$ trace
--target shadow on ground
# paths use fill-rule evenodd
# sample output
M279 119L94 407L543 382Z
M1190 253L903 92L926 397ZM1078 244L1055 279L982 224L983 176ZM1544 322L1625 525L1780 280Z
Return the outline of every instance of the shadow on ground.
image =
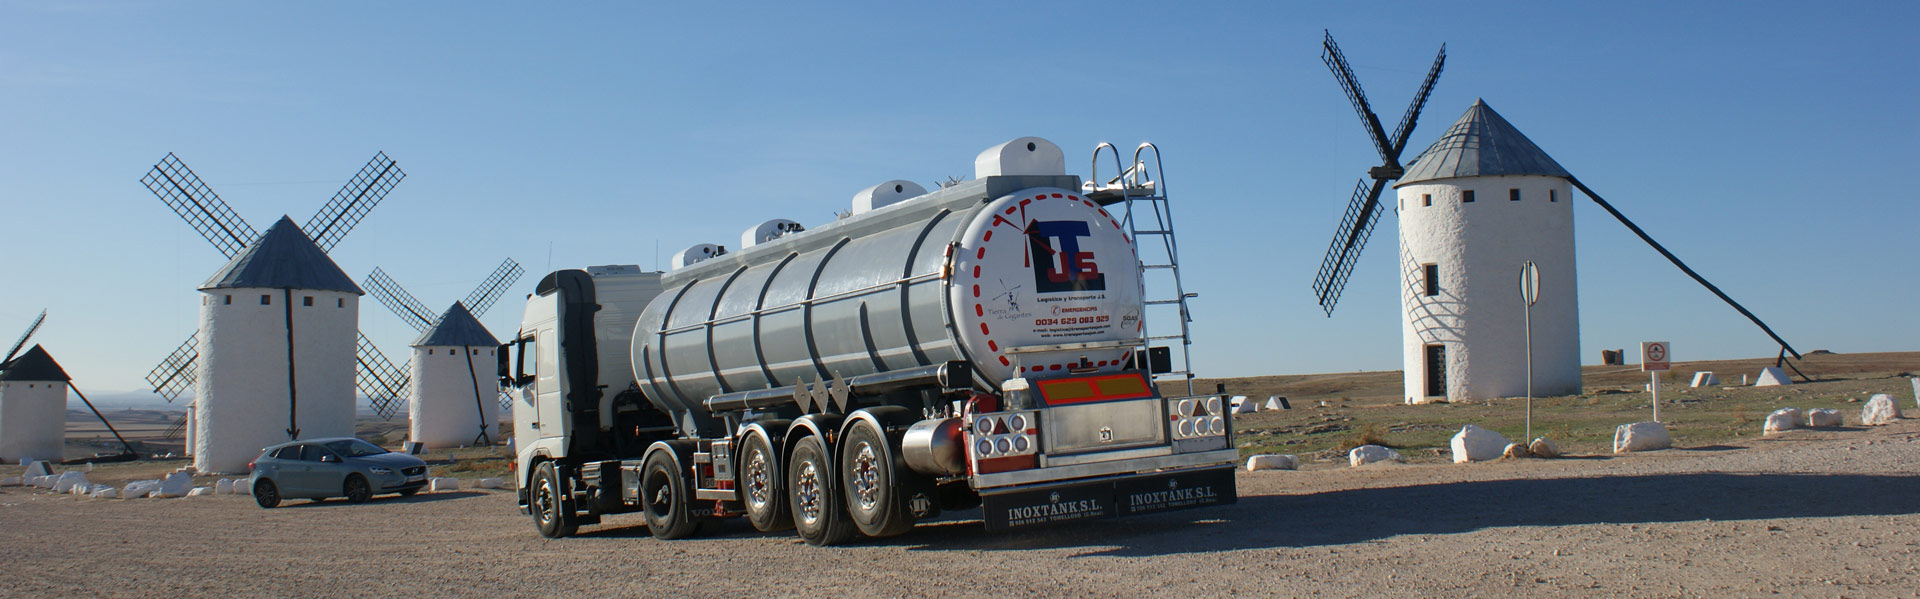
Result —
M370 499L367 504L391 504L433 502L485 495L486 493L478 491L452 491L454 492L421 493L410 496L400 496L394 495L376 496ZM333 506L353 506L366 504L355 504L344 499L336 497L317 502L307 499L292 498L284 499L280 509L289 508L315 508Z
M1920 514L1920 476L1755 474L1708 473L1460 482L1349 490L1294 496L1244 496L1235 505L1148 516L1086 522L1013 533L988 534L977 520L924 523L906 535L867 543L902 546L912 550L1017 550L1071 547L1089 548L1082 556L1146 556L1245 549L1337 545L1374 541L1402 535L1455 534L1501 527L1558 526L1604 523L1643 523Z

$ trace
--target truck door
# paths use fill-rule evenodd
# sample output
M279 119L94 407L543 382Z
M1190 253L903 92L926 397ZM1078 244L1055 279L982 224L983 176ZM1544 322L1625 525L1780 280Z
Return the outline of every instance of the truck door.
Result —
M565 378L562 373L558 355L559 343L554 330L550 328L543 328L538 331L533 352L536 356L535 371L536 381L534 388L536 393L535 402L539 425L539 437L544 438L565 437L566 416L563 404L564 392L562 382Z

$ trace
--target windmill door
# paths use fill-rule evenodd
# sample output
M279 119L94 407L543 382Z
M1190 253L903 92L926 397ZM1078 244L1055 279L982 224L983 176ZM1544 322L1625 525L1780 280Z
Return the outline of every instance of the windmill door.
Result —
M1446 365L1445 346L1441 344L1432 344L1425 346L1425 367L1426 395L1430 397L1446 397Z

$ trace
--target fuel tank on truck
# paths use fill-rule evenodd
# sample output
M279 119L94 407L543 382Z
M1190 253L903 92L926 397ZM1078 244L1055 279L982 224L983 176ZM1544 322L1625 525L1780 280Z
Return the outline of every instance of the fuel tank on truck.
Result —
M679 267L662 277L663 292L642 311L632 337L632 369L649 398L684 424L708 425L704 400L714 395L933 365L958 360L972 362L976 387L994 391L1006 378L1047 373L1119 371L1140 337L1142 305L1139 262L1132 243L1115 217L1081 194L1079 178L1065 174L1060 149L1045 140L1029 136L990 148L976 159L976 178L928 193L906 181L893 181L861 191L850 217Z

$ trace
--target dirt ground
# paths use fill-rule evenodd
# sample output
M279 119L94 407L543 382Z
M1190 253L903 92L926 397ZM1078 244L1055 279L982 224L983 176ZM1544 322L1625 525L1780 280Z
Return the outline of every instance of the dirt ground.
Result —
M735 520L717 534L668 543L652 539L636 515L615 516L571 539L543 540L514 508L512 491L475 491L380 498L366 505L297 502L263 511L243 495L156 500L95 500L14 487L0 489L0 553L8 564L5 597L127 596L346 597L383 596L755 596L759 595L1057 597L1166 596L1589 596L1593 597L1756 596L1920 596L1920 419L1890 426L1811 431L1643 454L1468 464L1385 464L1352 469L1317 462L1304 471L1239 473L1236 505L1003 534L985 533L977 510L953 513L901 536L833 548L807 547L790 533L762 534Z

